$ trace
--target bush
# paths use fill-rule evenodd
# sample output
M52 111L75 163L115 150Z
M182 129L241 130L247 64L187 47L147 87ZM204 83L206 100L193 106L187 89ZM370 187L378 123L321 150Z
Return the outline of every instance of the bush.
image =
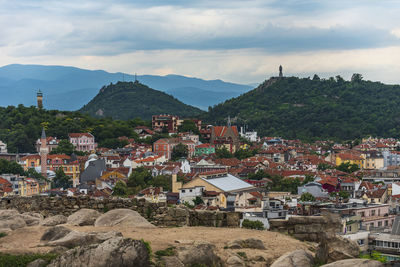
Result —
M163 250L156 251L155 254L157 257L170 256L174 256L175 254L175 247L168 247L167 249Z
M0 238L7 236L7 234L3 232L0 232Z
M16 255L1 253L0 254L0 266L7 266L20 267L25 266L29 263L38 259L42 259L46 261L46 266L52 260L56 258L59 255L55 254L34 254Z
M254 221L251 221L247 219L244 219L242 223L242 227L244 228L251 229L261 230L265 230L265 228L262 222L258 220Z

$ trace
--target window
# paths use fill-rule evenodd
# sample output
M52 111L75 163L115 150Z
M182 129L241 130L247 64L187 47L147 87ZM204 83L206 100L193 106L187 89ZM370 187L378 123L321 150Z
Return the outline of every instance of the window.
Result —
M361 217L365 217L365 212L361 212L360 215Z
M378 223L378 227L381 227L382 226L382 222L380 220Z
M388 226L388 220L385 220L385 226Z
M185 193L185 190L182 190L182 193Z
M375 216L375 210L371 210L371 216Z
M360 245L361 246L365 244L365 241L362 239L358 240L357 241L358 245ZM378 240L378 242L379 242L379 241Z
M192 189L190 189L189 192L192 192Z

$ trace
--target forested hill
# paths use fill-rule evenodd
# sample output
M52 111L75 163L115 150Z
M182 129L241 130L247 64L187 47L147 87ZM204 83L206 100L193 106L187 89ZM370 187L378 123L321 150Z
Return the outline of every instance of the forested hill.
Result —
M361 75L355 74L351 81L345 81L338 75L336 79L320 80L316 75L314 79L292 77L268 80L255 89L236 98L231 99L211 108L204 118L210 123L225 123L228 116L239 125L248 125L250 129L257 130L261 135L274 136L281 136L287 138L297 138L305 140L316 139L327 139L346 140L358 138L368 135L384 137L400 137L400 85L387 85L377 82L363 81Z
M86 105L82 107L80 111L98 117L111 117L115 119L123 119L140 118L148 120L155 114L171 114L178 115L182 117L194 117L203 112L199 109L185 104L165 93L150 88L138 82L117 82L116 84L112 84L103 87L97 95Z

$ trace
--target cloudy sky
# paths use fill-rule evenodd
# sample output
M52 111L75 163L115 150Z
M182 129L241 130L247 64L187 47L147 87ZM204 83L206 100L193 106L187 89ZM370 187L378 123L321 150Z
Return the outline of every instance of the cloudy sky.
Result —
M284 66L284 74L306 77L317 73L322 77L341 75L348 80L354 72L361 73L366 79L392 83L400 83L400 0L337 0L333 1L311 0L202 0L197 1L183 0L146 0L142 1L122 0L68 0L0 0L0 66L14 63L29 64L66 65L92 69L102 69L112 72L165 75L172 73L209 79L219 79L241 83L257 83L277 73L279 63Z

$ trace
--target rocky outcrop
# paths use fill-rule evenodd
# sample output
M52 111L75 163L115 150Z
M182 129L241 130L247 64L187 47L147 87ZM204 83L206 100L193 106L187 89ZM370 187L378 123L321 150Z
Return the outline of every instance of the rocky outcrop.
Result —
M149 254L145 245L141 240L133 240L129 238L116 237L107 240L100 244L95 244L87 246L82 246L69 250L51 262L47 267L59 267L63 266L76 267L80 266L95 267L101 267L122 266L120 267L141 266L145 267L149 265Z
M126 209L116 209L108 212L98 217L94 224L96 227L101 226L122 226L129 227L150 228L156 227L150 223L137 212L132 210Z
M118 237L122 237L122 233L114 231L97 233L97 232L84 233L84 232L71 231L63 237L59 239L53 240L46 243L47 246L60 246L69 248L73 248L79 246L83 246L93 244L98 244L103 242L108 239Z
M328 264L322 265L321 267L367 267L382 267L386 266L382 263L378 261L366 259L349 259L345 260L342 260L338 261Z
M258 239L250 238L248 239L239 239L232 241L228 242L227 247L227 248L232 249L241 249L245 248L256 249L260 249L264 250L266 249L262 241Z
M97 218L101 215L98 211L91 209L81 209L68 217L67 222L68 224L77 226L94 225L95 222Z
M35 261L29 263L26 267L42 267L46 266L46 261L42 259L38 259L34 260Z
M312 267L314 259L312 255L308 252L303 250L295 250L297 251L289 252L287 253L278 258L271 266L272 267Z
M4 210L0 210L0 220L7 219L14 216L19 215L19 212L17 210L13 209L6 209Z
M226 262L228 266L233 267L244 267L246 266L245 262L239 257L234 255L228 258Z
M71 232L71 230L63 226L56 226L46 229L41 238L42 243L43 242L47 242L56 240L60 239L64 237Z
M45 226L55 226L61 224L65 224L67 222L67 218L65 216L61 215L54 215L56 216L49 217L43 220L40 224L40 225Z
M200 265L213 266L222 266L221 260L214 252L216 249L215 245L207 242L194 242L194 244L180 247L177 248L177 256L180 261L186 266L190 266L196 264Z
M13 230L27 226L25 220L18 215L13 217L5 218L0 220L0 229L9 229Z
M323 262L328 263L335 262L341 260L348 259L357 258L359 254L359 246L353 241L331 233L325 233L322 237L320 244L316 253L316 257Z
M288 234L300 240L305 241L320 242L322 239L322 235L326 233L335 233L340 231L341 223L340 219L338 214L334 214L326 212L321 216L293 216L286 220L279 219L269 220L270 230L273 230Z

